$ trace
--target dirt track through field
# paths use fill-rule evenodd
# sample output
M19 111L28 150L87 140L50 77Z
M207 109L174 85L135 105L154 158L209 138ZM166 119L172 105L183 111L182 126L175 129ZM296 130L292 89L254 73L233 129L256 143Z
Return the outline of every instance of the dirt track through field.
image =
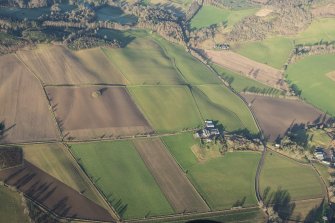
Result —
M25 160L25 166L12 168L6 170L0 171L0 180L5 182L7 184L15 187L31 199L38 202L51 211L62 217L81 219L109 221L115 221L108 212L108 211L104 209L79 193L41 170Z
M291 125L296 124L306 124L311 123L324 115L322 112L310 105L300 100L288 99L277 98L266 96L251 95L245 94L241 94L251 106L262 129L265 137L269 137L269 141L274 141L278 136L282 137Z
M154 139L150 140L138 140L134 141L137 150L149 169L153 175L155 179L158 184L173 208L177 213L188 212L202 212L209 211L208 207L204 201L189 181L185 174L181 170L171 155L167 151L164 145L160 139Z
M63 133L66 138L81 139L114 138L120 136L130 136L140 134L145 134L153 131L142 114L133 102L127 91L124 87L116 87L96 86L94 87L47 87L46 90L52 105L55 112L56 118ZM98 91L102 92L101 95L95 97L91 94Z
M5 126L3 139L0 138L0 142L5 143L12 143L37 141L57 140L58 136L56 125L48 108L48 103L41 85L37 79L26 68L17 58L15 55L8 55L0 57L0 122L4 122Z
M85 50L74 53L62 46L50 46L42 45L37 48L38 49L21 51L17 52L18 57L39 77L44 84L50 85L54 84L58 85L63 84L81 84L100 83L119 84L123 84L124 80L120 73L113 67L111 63L104 55L100 49L95 49Z
M262 83L272 87L284 90L287 90L288 88L287 84L284 81L283 73L281 71L267 65L257 62L245 57L231 51L222 50L220 51L210 50L206 50L207 57L211 59L215 63L236 72L241 74L249 78L254 79Z

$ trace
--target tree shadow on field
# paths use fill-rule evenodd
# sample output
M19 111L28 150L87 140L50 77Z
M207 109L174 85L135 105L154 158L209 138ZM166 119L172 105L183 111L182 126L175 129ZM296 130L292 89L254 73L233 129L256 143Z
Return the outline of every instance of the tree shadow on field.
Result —
M280 187L275 191L271 191L271 187L266 187L263 192L262 196L264 203L265 207L272 207L273 209L278 215L281 219L285 221L289 219L290 219L295 208L295 202L291 202L291 197L288 191L283 189Z
M233 207L243 207L244 204L246 200L246 196L244 196L241 200L237 200L232 206Z
M322 222L322 218L325 214L325 208L327 204L324 199L323 199L321 203L313 208L314 209L310 210L305 219L304 222L308 223L317 222Z

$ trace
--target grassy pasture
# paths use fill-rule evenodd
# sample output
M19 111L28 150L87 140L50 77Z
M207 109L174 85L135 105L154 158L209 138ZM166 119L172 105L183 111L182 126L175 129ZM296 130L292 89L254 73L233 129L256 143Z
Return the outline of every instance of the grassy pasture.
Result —
M292 200L306 199L313 198L319 198L323 197L323 186L318 175L312 167L300 164L293 160L285 157L275 152L270 151L266 154L266 158L261 172L260 181L260 188L261 192L265 190L266 187L270 187L273 192L279 188L283 190L287 190Z
M240 206L236 203L240 203L244 206L252 206L257 204L254 187L254 180L259 159L260 159L260 154L255 152L234 152L232 153L226 153L224 157L216 158L192 167L189 172L189 177L195 186L205 199L213 210L217 210L228 209L235 205Z
M191 84L207 84L220 83L220 81L216 75L205 65L185 51L184 47L174 44L170 43L158 36L154 36L155 39L165 51L167 55L171 58L175 66L180 72L186 81Z
M25 159L37 167L59 180L70 187L81 193L88 198L98 204L105 208L108 208L102 200L95 189L91 187L81 175L69 158L65 151L64 145L58 144L36 144L34 145L24 145L23 147L24 155Z
M124 14L124 13L120 8L109 6L105 6L96 10L96 14L97 20L102 21L111 21L116 22L122 24L129 24L137 22L137 18L134 16Z
M329 55L321 55L309 56L301 60L294 64L290 65L287 71L287 78L299 87L302 91L302 96L305 100L319 108L325 112L327 112L332 115L335 115L335 103L331 103L335 101L335 82L326 75L335 70L335 55L331 54Z
M24 206L23 208L21 197L18 192L15 192L10 190L4 186L0 186L0 196L1 200L0 207L0 222L19 223L26 223L30 222L29 217L25 214L24 213Z
M195 15L191 21L191 28L197 29L205 27L209 27L211 25L223 23L229 28L230 28L235 24L245 17L251 15L255 14L258 10L258 8L254 8L240 9L236 10L219 8L214 6L208 5L204 5L196 15Z
M224 127L228 131L235 131L239 130L246 129L253 134L257 134L258 130L255 121L254 121L250 112L247 107L242 100L235 95L227 88L223 86L219 85L200 85L202 86L193 87L192 90L197 103L203 118L204 119L209 119L218 120Z
M242 92L251 88L263 89L266 91L272 91L274 95L280 94L280 90L272 88L259 82L239 74L224 68L220 67L219 65L213 64L212 66L216 71L217 73L223 77L226 81L230 82L229 80L231 80L231 81L230 85L234 90L238 92Z
M122 72L128 81L132 84L179 84L184 83L175 69L171 61L162 48L156 43L149 38L136 37L126 48L111 49L107 47L103 49L105 53L110 59L115 66Z
M287 37L274 37L259 41L254 41L241 43L233 47L233 50L242 55L249 58L254 60L268 65L278 69L282 69L284 64L287 62L289 56L292 51L294 46L292 40Z
M146 216L164 215L173 213L173 210L165 198L160 189L131 142L127 141L118 141L114 142L105 142L82 144L75 144L71 145L71 149L75 155L78 162L84 169L88 175L102 191L117 211L122 215L124 219L137 218L142 218Z
M166 146L172 155L174 156L178 163L182 168L185 172L191 168L198 163L196 156L192 153L191 148L194 145L198 143L193 137L193 133L184 133L178 135L162 137L163 142L167 145Z
M184 86L140 86L136 87L127 87L136 103L144 114L149 122L157 132L171 132L189 128L194 128L201 125L201 118L193 98L188 88Z

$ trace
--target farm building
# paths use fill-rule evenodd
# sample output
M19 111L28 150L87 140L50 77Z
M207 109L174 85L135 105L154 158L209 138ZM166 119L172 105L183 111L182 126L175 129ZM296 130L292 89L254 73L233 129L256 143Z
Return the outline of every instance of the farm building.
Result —
M212 120L206 120L204 123L204 128L195 133L195 137L198 138L207 139L206 141L210 142L210 139L216 136L220 135L220 132L218 128L217 128Z

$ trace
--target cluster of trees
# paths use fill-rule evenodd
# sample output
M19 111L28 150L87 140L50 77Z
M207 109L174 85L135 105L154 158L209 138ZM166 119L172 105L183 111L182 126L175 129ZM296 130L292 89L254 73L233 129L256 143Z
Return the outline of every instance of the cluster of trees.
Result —
M92 36L91 37L87 36L83 36L75 39L68 44L68 47L73 50L77 50L84 49L92 48L101 46L114 47L118 48L120 47L120 43L118 41L114 40L111 41L106 39L101 38Z

